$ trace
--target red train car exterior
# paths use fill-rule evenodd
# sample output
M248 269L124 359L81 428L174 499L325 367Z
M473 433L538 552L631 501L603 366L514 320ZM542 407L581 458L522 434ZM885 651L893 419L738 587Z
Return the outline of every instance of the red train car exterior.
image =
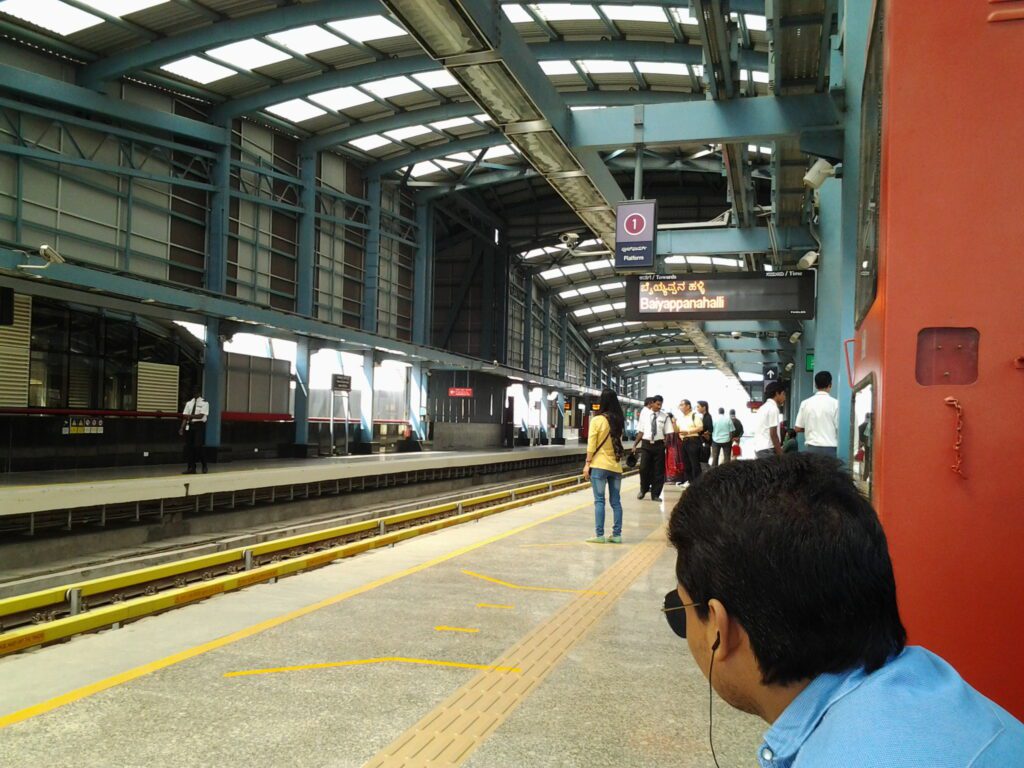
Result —
M881 20L884 53L878 236L877 295L857 329L853 356L856 382L875 382L871 450L874 465L872 495L888 535L895 566L901 609L913 643L924 645L948 659L972 685L1019 717L1024 717L1024 287L1024 0L978 0L942 3L925 0L877 0L875 24ZM962 408L961 474L955 473L958 405Z

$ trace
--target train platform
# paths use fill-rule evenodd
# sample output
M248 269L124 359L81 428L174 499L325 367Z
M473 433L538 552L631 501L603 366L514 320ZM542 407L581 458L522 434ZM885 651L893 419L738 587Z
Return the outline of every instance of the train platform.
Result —
M679 490L666 487L664 504L636 499L637 478L624 481L624 545L584 543L594 530L589 489L534 503L380 549L309 572L210 599L110 630L0 659L0 761L6 766L280 766L652 766L708 766L708 685L683 642L668 629L660 609L665 591L674 585L673 558L663 527ZM714 699L715 748L722 764L749 764L765 726Z

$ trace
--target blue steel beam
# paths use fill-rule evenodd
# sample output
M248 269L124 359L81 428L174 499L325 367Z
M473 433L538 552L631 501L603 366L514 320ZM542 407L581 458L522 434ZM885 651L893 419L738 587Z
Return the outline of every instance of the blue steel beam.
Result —
M645 108L644 141L646 145L667 144L746 142L761 143L810 131L835 130L841 127L839 115L831 96L824 93L800 96L752 98L725 102L694 101L678 104L656 104ZM634 140L634 110L629 107L616 107L602 110L572 113L573 146L606 149L610 150L631 145Z
M226 129L198 121L151 109L99 94L93 91L42 75L5 64L0 64L0 89L29 100L39 100L65 107L72 104L75 109L117 121L143 127L151 131L166 133L212 145L227 145L231 137Z
M121 52L88 65L79 72L79 84L97 90L106 81L115 80L126 74L156 66L233 42L254 38L298 27L379 14L381 10L378 0L346 0L344 4L326 0L312 3L288 5L234 19L215 23L199 29L194 29Z
M723 228L715 229L658 230L656 253L661 256L678 255L713 255L743 253L759 253L770 252L772 248L767 228ZM817 247L816 242L807 231L801 228L777 229L777 241L779 250L807 250Z
M378 178L401 168L438 157L461 152L471 152L477 150L507 144L507 139L502 133L491 133L471 138L453 142L448 142L425 148L396 157L381 161L366 168L364 173L366 177Z

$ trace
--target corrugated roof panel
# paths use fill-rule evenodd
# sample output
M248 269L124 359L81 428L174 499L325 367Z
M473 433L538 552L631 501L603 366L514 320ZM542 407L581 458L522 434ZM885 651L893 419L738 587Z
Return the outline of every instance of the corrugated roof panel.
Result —
M258 72L264 75L280 81L288 81L317 74L319 70L312 67L302 60L295 58L290 59L267 66L258 68Z

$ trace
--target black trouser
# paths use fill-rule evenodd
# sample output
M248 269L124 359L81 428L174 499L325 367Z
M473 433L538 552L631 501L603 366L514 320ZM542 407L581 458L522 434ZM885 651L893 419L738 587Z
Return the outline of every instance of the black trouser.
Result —
M731 446L731 442L722 443L712 442L712 466L716 466L719 464L720 456L722 454L722 463L727 463L732 459Z
M664 441L651 442L642 439L640 449L640 485L641 493L645 493L650 490L652 498L660 498L665 480L665 448Z
M185 455L189 471L195 472L198 460L205 472L207 468L207 465L204 448L205 440L205 422L193 422L189 426L185 433L186 437Z
M702 470L700 460L701 456L702 442L699 437L684 438L682 445L684 462L686 474L686 479L691 482L697 479L700 475Z

